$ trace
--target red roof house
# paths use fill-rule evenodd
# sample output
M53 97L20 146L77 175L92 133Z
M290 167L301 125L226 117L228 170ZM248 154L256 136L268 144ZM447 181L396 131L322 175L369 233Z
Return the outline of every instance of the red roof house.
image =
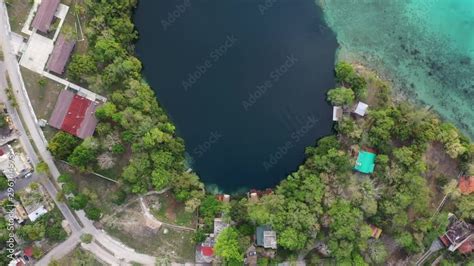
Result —
M46 34L50 27L54 17L54 15L59 5L60 1L61 0L42 0L37 11L33 21L32 23L32 27Z
M471 177L465 176L463 177L461 177L459 181L459 189L461 193L467 195L473 192L474 192L474 176L469 176Z
M461 253L464 254L471 252L474 245L474 225L466 223L465 221L459 219L455 216L451 214L448 217L449 222L447 230L443 235L439 238L443 244L447 247L449 251L453 252L457 250Z
M469 254L473 252L474 250L474 236L473 238L472 236L470 240L463 243L458 249L458 251L462 254Z
M30 247L27 247L23 250L24 254L25 255L29 257L31 257L33 254L33 247L29 246Z
M214 252L213 254L213 248L208 246L201 246L201 254L204 256L208 257L213 256Z
M52 114L48 123L53 127L65 131L80 138L84 139L93 135L98 122L97 118L95 116L95 112L98 106L98 104L84 97L80 96L69 90L62 90L59 96Z
M75 45L75 41L69 41L61 35L59 35L54 47L51 55L47 64L47 69L58 74L63 74L65 67L70 56L73 50Z
M230 200L230 195L226 194L217 194L216 197L217 200L219 201L228 203Z

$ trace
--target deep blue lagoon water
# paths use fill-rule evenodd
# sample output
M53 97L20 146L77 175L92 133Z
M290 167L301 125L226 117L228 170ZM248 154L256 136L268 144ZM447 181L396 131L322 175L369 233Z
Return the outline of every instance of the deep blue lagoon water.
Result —
M334 33L326 26L321 9L311 0L273 1L241 0L154 0L141 0L135 14L135 23L141 36L136 46L136 52L144 64L144 75L156 92L159 101L176 125L178 134L184 139L192 167L207 185L216 185L222 190L229 192L247 188L263 188L275 185L298 167L304 161L304 148L315 143L317 139L331 132L331 108L325 101L325 91L335 86L333 71L337 44Z

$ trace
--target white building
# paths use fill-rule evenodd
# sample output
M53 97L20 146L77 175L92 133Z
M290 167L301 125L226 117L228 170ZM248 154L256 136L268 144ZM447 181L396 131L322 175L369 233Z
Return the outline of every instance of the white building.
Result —
M32 208L32 211L28 211L27 209L28 214L28 218L29 218L31 222L33 222L43 215L47 213L48 212L44 205L40 205L36 208Z
M362 102L358 102L358 103L354 111L354 113L360 116L365 116L365 115L367 112L368 106L367 104Z
M31 166L28 162L24 155L20 152L16 153L10 145L5 145L0 148L0 169L7 178L12 179L26 173L31 170Z
M342 108L338 106L333 106L333 121L338 121L342 118L343 112Z

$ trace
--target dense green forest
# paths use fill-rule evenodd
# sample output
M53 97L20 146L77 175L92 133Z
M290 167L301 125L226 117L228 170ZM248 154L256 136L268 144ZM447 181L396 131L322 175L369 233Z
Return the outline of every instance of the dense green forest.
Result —
M269 224L277 232L279 252L286 259L295 257L299 251L312 248L319 241L326 243L338 264L375 265L383 263L391 255L382 241L371 238L370 224L379 227L408 255L421 252L446 229L447 212L443 211L435 215L436 193L449 194L451 204L447 210L470 222L474 220L474 195L464 196L456 192L455 176L447 176L432 167L427 153L440 145L438 153L447 156L457 170L474 175L474 145L451 124L443 122L433 113L408 103L392 101L390 85L373 76L362 75L351 65L343 62L338 64L335 71L338 87L328 92L328 100L335 105L341 105L346 111L335 127L337 134L319 139L315 147L307 147L307 160L275 188L273 194L265 195L257 201L250 201L243 195L227 203L220 202L212 195L205 196L204 187L195 174L186 172L183 141L176 135L174 126L157 102L153 91L141 77L141 62L134 56L133 43L138 36L130 17L137 1L86 0L87 8L84 12L88 19L86 31L89 48L86 53L75 54L68 68L67 76L74 81L87 84L91 89L107 96L108 102L99 108L96 115L100 121L94 137L83 141L59 131L50 142L49 148L56 158L65 160L83 171L89 171L110 168L122 161L128 162L118 176L113 177L120 181L121 189L116 196L116 204L123 203L126 195L171 187L178 200L185 202L187 211L192 212L198 210L204 225L196 234L196 242L202 241L206 233L211 233L213 217L220 216L234 224L219 236L215 248L217 254L227 263L243 261L245 250L250 244L257 225ZM76 191L70 177L63 175L59 181L64 183L63 192L76 194L69 202L74 209L85 209L90 219L100 219L99 206L90 205L88 196ZM377 153L375 172L371 176L353 172L355 160L352 150L368 147ZM366 117L354 117L349 110L357 100L367 101L370 106ZM462 259L458 257L445 258L446 263Z

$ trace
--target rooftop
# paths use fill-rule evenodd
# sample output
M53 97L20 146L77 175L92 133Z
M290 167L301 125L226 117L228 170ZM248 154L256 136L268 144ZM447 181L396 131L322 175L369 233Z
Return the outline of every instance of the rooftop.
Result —
M359 114L357 115L364 116L366 114L368 107L368 105L367 104L362 102L358 102L358 103L354 111L354 113Z
M342 108L338 106L334 106L333 109L333 121L338 121L342 118L343 112Z
M75 45L75 41L69 41L62 35L60 35L57 40L55 44L51 55L47 64L47 69L58 74L63 74L66 64L72 52Z
M373 225L370 225L371 231L372 229L372 233L371 237L377 239L379 238L382 232L382 229L379 228Z
M31 222L33 222L43 215L47 213L48 212L44 206L42 205L41 205L36 208L31 210L31 212L27 210L28 214L28 218L29 218Z
M361 151L359 152L357 160L354 169L362 173L369 174L373 173L375 166L375 164L376 154L366 151Z
M474 192L474 176L464 176L460 178L459 183L459 189L461 193L466 195Z
M200 244L196 247L195 258L195 262L199 264L208 264L213 262L214 256L213 258L214 252L213 247L215 243L215 241L213 237L208 236L205 240L205 241Z
M49 122L52 127L63 130L80 138L84 139L93 135L96 126L98 122L97 118L95 116L95 112L98 104L84 97L80 96L69 90L62 90L59 96Z
M261 246L265 248L267 248L276 249L277 247L276 232L272 230L270 226L268 225L263 225L256 228L256 242L257 246Z
M230 195L226 194L218 194L217 196L216 194L216 199L219 201L228 203L229 201L230 203Z
M205 246L201 246L201 254L204 256L208 256L206 257L213 256L213 254L214 252L212 247Z
M25 247L23 251L25 256L31 257L33 254L33 247L31 246L27 246L29 247Z
M474 250L474 236L471 236L471 238L463 243L458 249L458 251L462 254L469 254L473 252Z
M21 176L31 170L31 166L28 162L23 153L19 152L15 152L13 148L9 145L5 145L0 148L0 169L7 178L15 178Z
M474 225L469 224L464 221L457 219L453 214L449 219L449 223L448 228L445 234L440 237L441 241L448 247L448 250L453 251L457 250L461 246L466 242L469 242L474 236Z
M46 34L50 27L54 17L54 15L59 5L60 1L61 0L42 0L32 23L32 27Z
M266 188L268 189L262 190L251 189L247 194L248 198L252 201L258 201L260 197L267 195L269 195L273 194L273 190L270 188Z

